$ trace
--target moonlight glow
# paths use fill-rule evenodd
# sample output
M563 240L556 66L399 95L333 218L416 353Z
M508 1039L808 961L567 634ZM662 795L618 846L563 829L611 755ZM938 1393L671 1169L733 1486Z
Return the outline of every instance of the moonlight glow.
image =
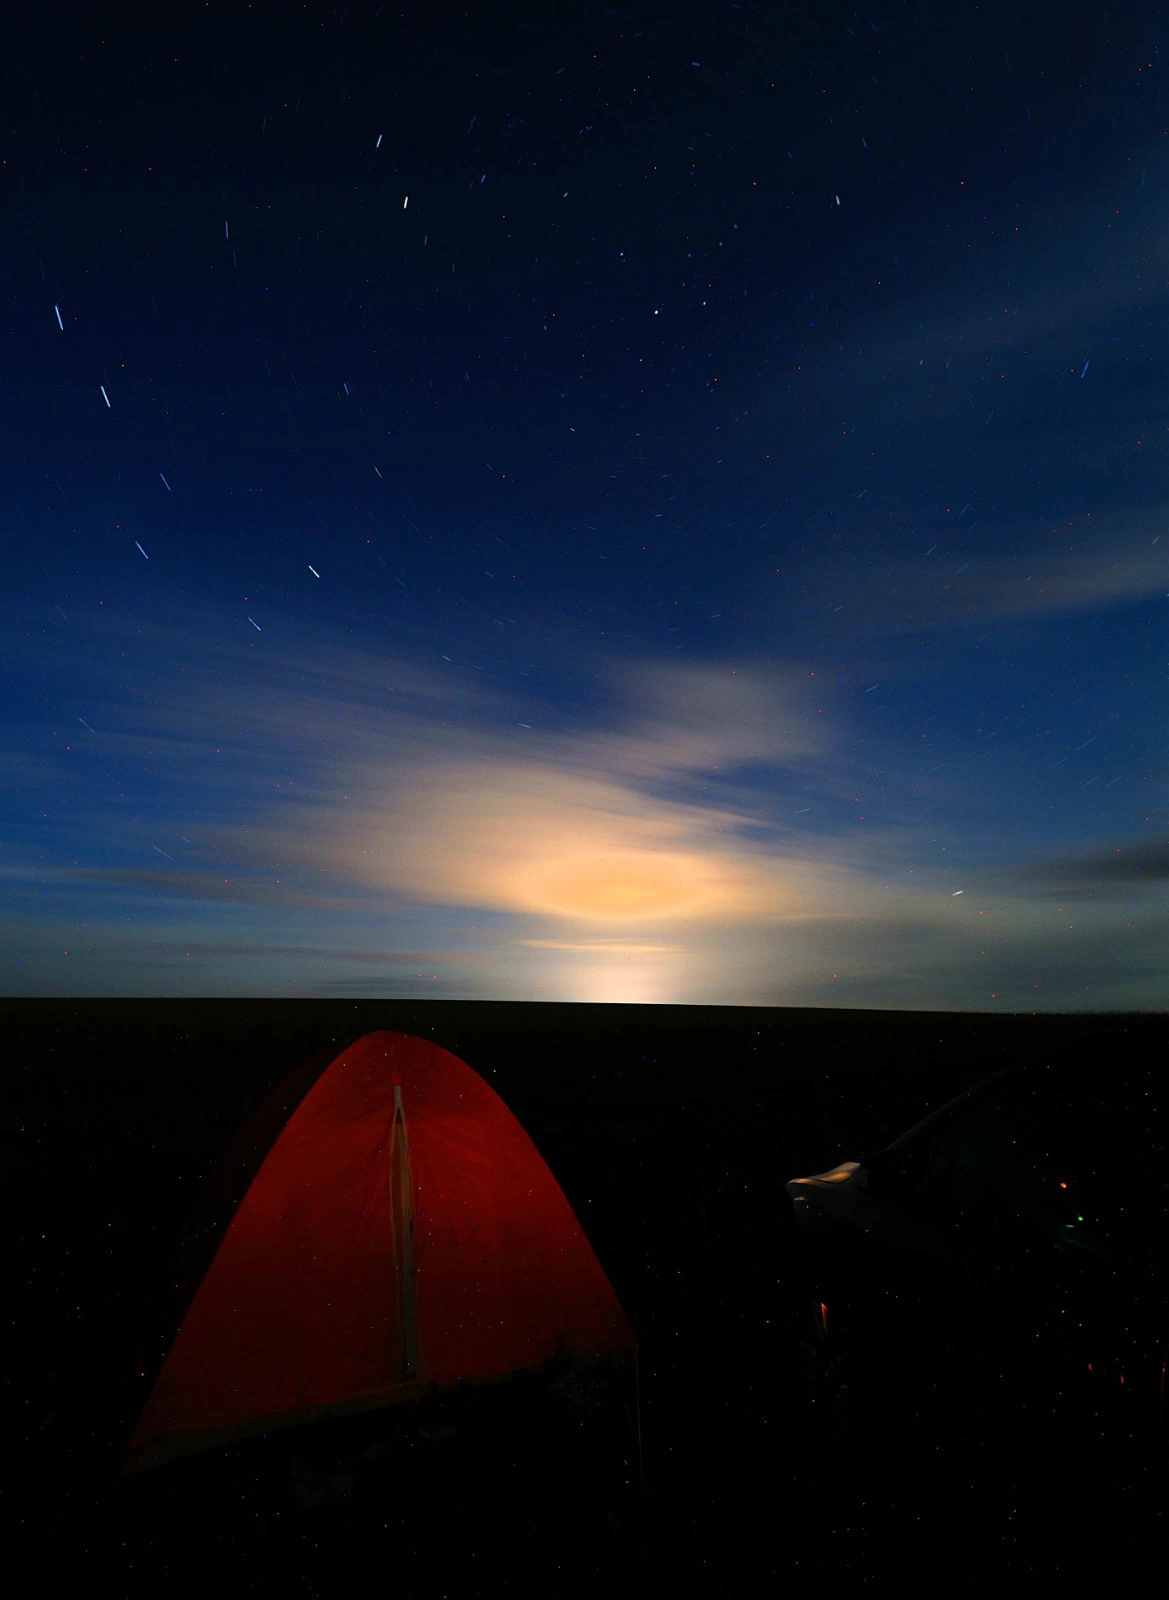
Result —
M528 885L533 909L568 917L623 922L642 920L670 920L694 915L708 906L713 896L702 864L685 857L671 857L635 852L576 856L536 871Z

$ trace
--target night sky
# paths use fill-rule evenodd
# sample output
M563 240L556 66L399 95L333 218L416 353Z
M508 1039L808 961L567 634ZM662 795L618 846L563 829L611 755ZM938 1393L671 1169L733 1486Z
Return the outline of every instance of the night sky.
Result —
M213 0L149 8L25 8L7 30L0 132L3 472L2 990L10 995L365 996L1022 1011L1162 1009L1168 962L1165 709L1169 351L1166 344L1169 20L1159 8L1116 4L705 4L466 6Z

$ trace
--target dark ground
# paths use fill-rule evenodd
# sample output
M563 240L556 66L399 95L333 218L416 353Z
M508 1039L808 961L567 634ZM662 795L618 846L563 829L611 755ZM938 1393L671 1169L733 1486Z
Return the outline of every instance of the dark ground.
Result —
M8 1569L27 1572L20 1595L85 1587L109 1595L200 1592L347 1595L373 1580L396 1596L747 1594L814 1583L891 1592L922 1581L959 1589L1084 1578L1086 1562L1122 1579L1165 1568L1164 1522L1110 1494L1106 1467L1077 1478L1058 1440L995 1440L987 1425L976 1447L929 1435L893 1424L857 1448L818 1439L799 1399L796 1333L804 1276L782 1183L882 1145L947 1097L1028 1050L1102 1025L1128 1027L1136 1046L1164 1055L1165 1017L1006 1016L451 1002L3 1001L8 1272L15 1342L4 1376L14 1414L4 1496ZM526 1385L447 1400L424 1416L380 1414L306 1440L286 1436L124 1484L116 1480L123 1449L182 1309L175 1251L213 1168L246 1118L280 1080L318 1053L382 1027L434 1038L485 1076L524 1124L567 1194L640 1337L641 1464L620 1391Z

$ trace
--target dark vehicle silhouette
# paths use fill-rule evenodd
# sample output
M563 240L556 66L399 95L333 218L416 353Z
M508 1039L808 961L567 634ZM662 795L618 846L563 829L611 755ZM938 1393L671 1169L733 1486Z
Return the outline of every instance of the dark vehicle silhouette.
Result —
M986 1078L939 1108L884 1149L786 1184L808 1256L808 1310L803 1354L813 1412L842 1449L896 1440L901 1453L929 1463L941 1450L994 1453L1014 1469L1029 1454L1043 1472L1093 1473L1132 1498L1165 1499L1169 1249L1165 1135L1166 1065L1139 1051L1117 1030L1039 1052Z

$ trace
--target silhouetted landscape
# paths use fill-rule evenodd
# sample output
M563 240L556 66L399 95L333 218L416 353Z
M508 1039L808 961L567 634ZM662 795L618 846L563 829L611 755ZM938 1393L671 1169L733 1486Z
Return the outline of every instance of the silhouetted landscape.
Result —
M10 1379L19 1445L6 1498L29 1594L77 1582L111 1594L176 1592L210 1582L226 1593L348 1594L380 1563L394 1593L423 1597L540 1594L748 1594L775 1582L839 1580L892 1591L914 1573L960 1584L1007 1576L1053 1582L1093 1569L1119 1577L1165 1562L1165 1488L1141 1453L1147 1440L1093 1454L1091 1422L1058 1436L970 1385L969 1404L930 1415L913 1387L914 1352L891 1350L880 1418L843 1446L808 1409L800 1369L809 1266L783 1183L880 1148L951 1096L1032 1050L1122 1030L1127 1055L1164 1059L1164 1016L1016 1016L457 1002L23 1001L3 1003L16 1345ZM206 1218L232 1201L232 1151L241 1130L284 1081L376 1028L410 1033L445 1046L488 1082L528 1131L584 1229L640 1342L636 1389L614 1374L554 1371L250 1441L129 1479L120 1476L129 1437L207 1260Z

